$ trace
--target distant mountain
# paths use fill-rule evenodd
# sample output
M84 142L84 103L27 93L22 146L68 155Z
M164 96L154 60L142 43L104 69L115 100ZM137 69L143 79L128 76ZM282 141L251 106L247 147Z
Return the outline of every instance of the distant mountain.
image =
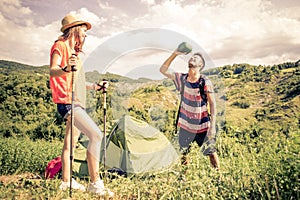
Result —
M109 81L110 82L115 82L113 83L120 82L126 82L139 83L143 83L147 82L152 81L152 80L144 78L137 79L133 79L123 76L116 74L110 73L108 72L104 74L100 74L98 71L94 71L92 72L86 72L86 77L87 81L92 82L98 82L104 80L104 79Z
M300 114L300 66L295 63L283 63L278 65L268 66L255 66L247 64L234 64L208 70L202 72L211 78L214 85L218 109L218 117L225 117L226 121L222 123L225 130L234 129L239 134L246 134L250 133L257 136L267 130L278 130L287 134L291 131L299 130ZM32 66L10 61L0 60L0 83L1 87L0 96L0 116L2 120L0 124L0 135L7 136L25 136L33 139L42 138L50 139L63 137L61 118L57 115L56 106L52 101L51 92L49 88L49 66ZM108 123L118 118L123 114L129 114L152 124L168 135L172 135L178 106L179 94L175 90L173 82L167 79L159 80L151 80L146 78L134 79L110 73L102 74L96 71L86 73L87 81L98 82L104 79L108 80L110 84L107 95L108 107ZM93 92L88 101L88 112L102 124L102 93Z
M17 62L12 61L0 60L0 67L1 73L18 72L23 72L21 71L27 72L40 73L44 73L49 74L49 67L48 65L40 66L33 66L24 64ZM133 79L119 75L107 72L106 74L101 74L97 71L92 71L94 72L86 72L86 77L87 81L92 82L98 82L104 79L105 79L111 82L121 82L123 81L137 83L144 83L152 80L146 78L134 79Z
M19 71L26 70L24 71L30 70L38 72L38 71L42 72L49 73L49 68L46 66L33 66L20 63L12 61L0 60L0 68L2 72Z

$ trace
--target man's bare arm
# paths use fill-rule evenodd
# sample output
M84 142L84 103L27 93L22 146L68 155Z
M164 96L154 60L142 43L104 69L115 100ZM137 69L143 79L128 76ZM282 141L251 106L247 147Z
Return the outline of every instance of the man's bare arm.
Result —
M210 125L207 136L210 137L214 137L216 133L216 128L215 130L216 122L216 104L215 97L214 93L208 92L207 93L207 97L210 110Z
M169 58L164 62L160 68L160 72L165 76L168 78L172 79L170 80L175 80L175 76L174 73L170 72L169 69L170 65L172 62L177 56L178 55L176 51L174 52L173 52Z

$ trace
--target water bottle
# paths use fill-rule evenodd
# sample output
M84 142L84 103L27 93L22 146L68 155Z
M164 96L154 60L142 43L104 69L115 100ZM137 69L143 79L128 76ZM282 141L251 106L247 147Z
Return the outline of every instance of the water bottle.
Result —
M192 50L192 46L186 42L181 42L183 43L179 44L177 50L180 52L187 54L191 52Z

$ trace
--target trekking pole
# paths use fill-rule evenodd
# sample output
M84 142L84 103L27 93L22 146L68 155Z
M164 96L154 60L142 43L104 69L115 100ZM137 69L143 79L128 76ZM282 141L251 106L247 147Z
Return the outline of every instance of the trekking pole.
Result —
M75 92L75 71L78 70L74 67L76 66L72 66L71 68L72 76L71 82L72 88L72 97L71 112L71 116L70 139L70 183L69 192L69 196L72 197L72 171L73 153L73 140L74 122L75 117L74 114L74 110ZM73 56L75 55L76 57L76 54L72 54Z
M106 113L107 109L106 100L107 89L106 86L107 82L104 78L103 80L103 106L104 122L104 137L103 135L104 139L103 137L104 141L104 152L103 163L105 169L106 159Z

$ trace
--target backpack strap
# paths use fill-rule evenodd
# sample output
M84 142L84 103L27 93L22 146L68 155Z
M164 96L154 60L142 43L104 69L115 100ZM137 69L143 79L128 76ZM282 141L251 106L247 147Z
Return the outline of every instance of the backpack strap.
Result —
M182 74L181 78L180 76L181 86L181 90L180 93L182 97L184 94L184 87L186 82L187 76L187 74Z
M180 111L183 97L184 93L184 88L187 76L187 74L182 74L181 78L180 76L181 88L180 92L181 96L180 101L177 113L177 117L175 123L175 132L176 134L178 130L177 129L179 118Z
M204 90L205 84L205 77L204 75L200 75L199 82L199 91L202 99L205 103L206 105L207 103L207 96Z

